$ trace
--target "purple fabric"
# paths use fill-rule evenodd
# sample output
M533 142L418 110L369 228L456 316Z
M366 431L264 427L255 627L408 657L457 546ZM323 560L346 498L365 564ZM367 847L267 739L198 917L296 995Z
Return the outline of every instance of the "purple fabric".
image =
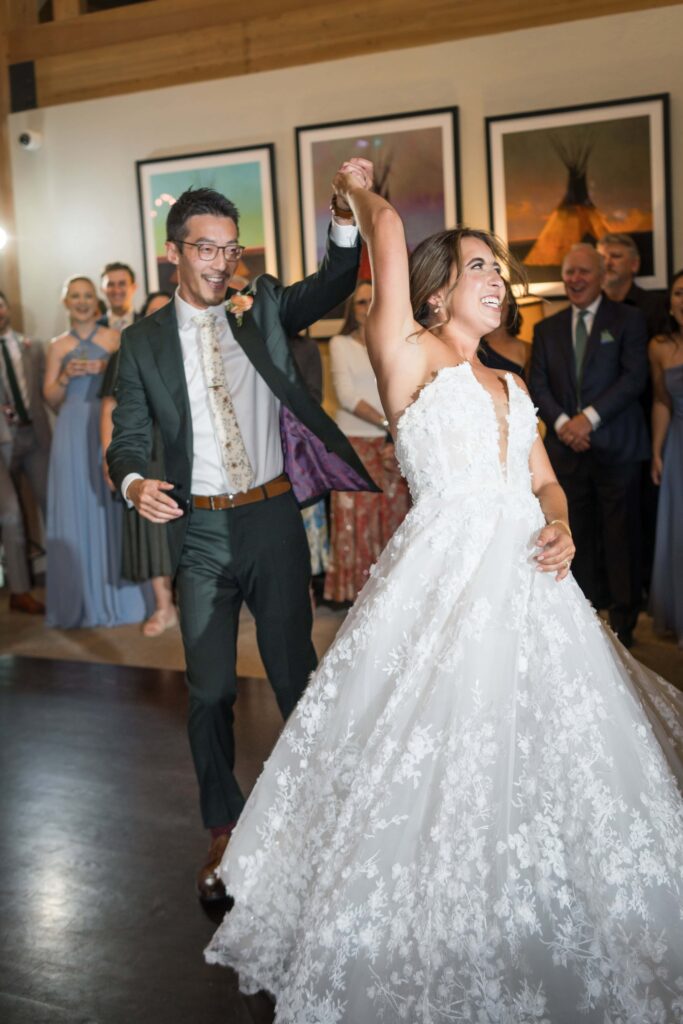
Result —
M282 404L280 416L280 428L284 457L284 469L290 479L295 497L299 504L303 505L331 490L354 491L369 489L367 482L339 456L327 450L323 442L311 431L288 409Z

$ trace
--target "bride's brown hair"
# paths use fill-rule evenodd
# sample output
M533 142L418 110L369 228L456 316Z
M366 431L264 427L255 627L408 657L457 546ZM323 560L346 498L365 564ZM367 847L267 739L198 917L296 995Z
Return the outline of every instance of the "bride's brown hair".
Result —
M450 320L447 310L447 303L462 274L461 257L461 240L467 237L475 238L487 245L501 266L501 271L510 284L522 285L524 294L527 290L527 276L523 266L496 235L484 230L461 227L442 231L430 236L420 243L411 254L409 266L410 295L414 319L427 330L442 326ZM428 323L434 311L428 301L433 294L448 285L454 266L457 271L456 280L448 289L445 298L445 318L437 323Z

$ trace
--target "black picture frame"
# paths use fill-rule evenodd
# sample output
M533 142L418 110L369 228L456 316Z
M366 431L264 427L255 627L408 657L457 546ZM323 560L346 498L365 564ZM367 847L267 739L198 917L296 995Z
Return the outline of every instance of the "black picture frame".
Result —
M376 184L381 194L387 194L403 218L409 249L435 231L457 226L461 215L459 108L452 106L301 126L295 129L302 253L305 274L314 272L323 253L328 224L332 177L343 160L355 156L369 156L375 165ZM315 336L328 336L337 332L341 324L342 310L336 309L311 329ZM361 275L368 272L361 263Z
M577 241L597 241L596 235L608 231L632 235L642 257L638 282L647 289L666 289L672 266L672 221L669 94L665 93L493 116L485 119L490 226L525 264L533 293L550 298L564 296L560 273L562 249Z
M144 258L145 283L147 292L172 289L175 285L173 274L163 252L163 241L166 216L158 220L160 214L167 213L173 199L188 187L214 187L235 203L240 214L240 239L247 247L232 283L237 288L246 286L252 278L265 271L279 277L281 265L274 143L265 143L248 146L179 154L136 161L139 209ZM156 224L164 225L161 231Z

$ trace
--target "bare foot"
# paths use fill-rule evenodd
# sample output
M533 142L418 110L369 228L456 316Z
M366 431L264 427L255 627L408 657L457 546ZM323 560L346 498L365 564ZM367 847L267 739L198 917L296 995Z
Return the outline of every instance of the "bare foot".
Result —
M172 607L167 610L157 609L142 626L142 632L145 637L158 637L167 630L175 626L178 620L175 608Z

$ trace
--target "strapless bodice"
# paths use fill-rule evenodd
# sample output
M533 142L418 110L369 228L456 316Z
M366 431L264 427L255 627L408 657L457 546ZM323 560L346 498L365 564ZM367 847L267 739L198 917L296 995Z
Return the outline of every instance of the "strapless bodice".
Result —
M535 409L527 393L510 373L505 375L508 398L507 429L507 446L501 433L492 398L476 378L468 362L439 370L431 381L422 388L417 398L402 414L397 427L396 451L402 471L409 484L413 499L416 503L428 497L442 498L452 495L480 497L485 493L496 492L500 495L532 495L528 455L537 433Z

